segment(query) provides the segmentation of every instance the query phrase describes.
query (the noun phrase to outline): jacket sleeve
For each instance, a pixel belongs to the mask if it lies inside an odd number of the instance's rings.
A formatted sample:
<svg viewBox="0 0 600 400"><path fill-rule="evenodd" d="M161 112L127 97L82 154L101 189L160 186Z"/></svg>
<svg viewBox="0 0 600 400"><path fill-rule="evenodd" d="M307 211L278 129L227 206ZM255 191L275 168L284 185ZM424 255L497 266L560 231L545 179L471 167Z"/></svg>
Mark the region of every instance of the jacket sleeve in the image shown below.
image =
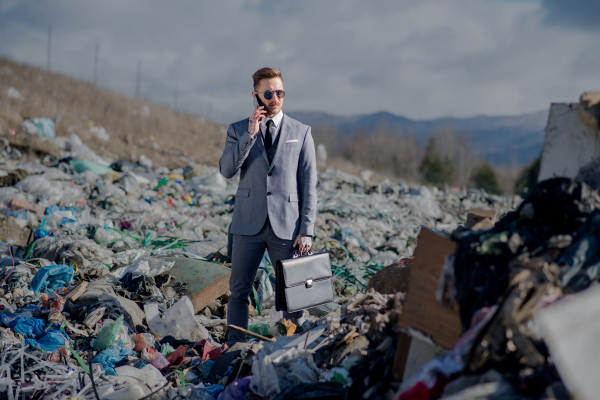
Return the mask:
<svg viewBox="0 0 600 400"><path fill-rule="evenodd" d="M299 185L300 209L300 224L299 233L313 236L314 232L314 227L317 211L317 174L315 148L313 139L311 133L311 128L309 127L299 156L297 177Z"/></svg>
<svg viewBox="0 0 600 400"><path fill-rule="evenodd" d="M234 124L231 124L228 129L225 148L219 162L220 173L227 179L232 178L243 164L256 140L258 134L253 137L252 139L246 129L239 137L239 133L235 131Z"/></svg>

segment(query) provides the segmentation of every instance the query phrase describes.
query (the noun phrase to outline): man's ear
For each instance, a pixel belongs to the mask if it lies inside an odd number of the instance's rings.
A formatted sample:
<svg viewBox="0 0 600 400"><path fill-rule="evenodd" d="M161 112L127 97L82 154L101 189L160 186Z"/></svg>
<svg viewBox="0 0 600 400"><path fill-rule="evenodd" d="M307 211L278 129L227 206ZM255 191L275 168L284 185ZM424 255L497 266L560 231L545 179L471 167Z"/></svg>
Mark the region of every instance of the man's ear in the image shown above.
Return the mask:
<svg viewBox="0 0 600 400"><path fill-rule="evenodd" d="M252 96L254 96L258 94L256 91L253 91L252 94Z"/></svg>

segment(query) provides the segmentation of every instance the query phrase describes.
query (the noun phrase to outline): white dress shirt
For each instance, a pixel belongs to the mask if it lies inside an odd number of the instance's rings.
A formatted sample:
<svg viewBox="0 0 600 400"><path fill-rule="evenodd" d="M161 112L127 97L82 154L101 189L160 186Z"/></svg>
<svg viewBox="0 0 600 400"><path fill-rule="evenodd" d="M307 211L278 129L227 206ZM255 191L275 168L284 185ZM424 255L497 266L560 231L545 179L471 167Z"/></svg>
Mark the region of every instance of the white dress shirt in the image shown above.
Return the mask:
<svg viewBox="0 0 600 400"><path fill-rule="evenodd" d="M273 142L274 143L279 131L279 126L283 117L283 113L280 109L280 112L271 118L263 117L260 123L261 132L263 140L265 139L266 125L269 120L273 120L274 125L276 129L275 128L275 133L272 138Z"/></svg>

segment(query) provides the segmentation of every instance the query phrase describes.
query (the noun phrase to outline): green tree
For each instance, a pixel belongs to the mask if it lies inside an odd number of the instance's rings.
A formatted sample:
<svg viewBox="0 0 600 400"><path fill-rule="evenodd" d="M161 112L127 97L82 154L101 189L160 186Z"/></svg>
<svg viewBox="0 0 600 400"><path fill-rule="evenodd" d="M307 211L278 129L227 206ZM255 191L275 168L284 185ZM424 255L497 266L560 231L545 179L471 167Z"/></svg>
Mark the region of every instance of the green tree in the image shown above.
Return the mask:
<svg viewBox="0 0 600 400"><path fill-rule="evenodd" d="M474 172L473 180L477 188L482 189L489 193L496 194L502 194L502 190L499 183L494 169L488 162L484 160L478 168Z"/></svg>
<svg viewBox="0 0 600 400"><path fill-rule="evenodd" d="M524 167L518 179L515 184L515 193L522 196L526 194L529 190L535 186L537 182L541 164L541 157L538 157L528 165Z"/></svg>
<svg viewBox="0 0 600 400"><path fill-rule="evenodd" d="M432 136L430 136L427 141L423 160L419 170L425 181L430 184L436 185L451 184L454 174L454 168L451 159L447 156L442 156L438 148L436 138Z"/></svg>

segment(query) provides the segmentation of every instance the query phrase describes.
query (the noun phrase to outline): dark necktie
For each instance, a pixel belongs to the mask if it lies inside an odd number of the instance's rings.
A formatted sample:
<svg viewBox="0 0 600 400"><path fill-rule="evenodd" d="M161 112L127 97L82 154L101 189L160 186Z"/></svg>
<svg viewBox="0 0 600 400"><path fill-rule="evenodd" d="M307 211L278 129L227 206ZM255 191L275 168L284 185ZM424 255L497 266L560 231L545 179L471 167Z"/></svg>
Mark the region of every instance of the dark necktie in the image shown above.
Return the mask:
<svg viewBox="0 0 600 400"><path fill-rule="evenodd" d="M268 120L266 126L267 128L265 134L265 146L267 153L271 149L273 142L273 137L275 136L276 130L273 120Z"/></svg>

